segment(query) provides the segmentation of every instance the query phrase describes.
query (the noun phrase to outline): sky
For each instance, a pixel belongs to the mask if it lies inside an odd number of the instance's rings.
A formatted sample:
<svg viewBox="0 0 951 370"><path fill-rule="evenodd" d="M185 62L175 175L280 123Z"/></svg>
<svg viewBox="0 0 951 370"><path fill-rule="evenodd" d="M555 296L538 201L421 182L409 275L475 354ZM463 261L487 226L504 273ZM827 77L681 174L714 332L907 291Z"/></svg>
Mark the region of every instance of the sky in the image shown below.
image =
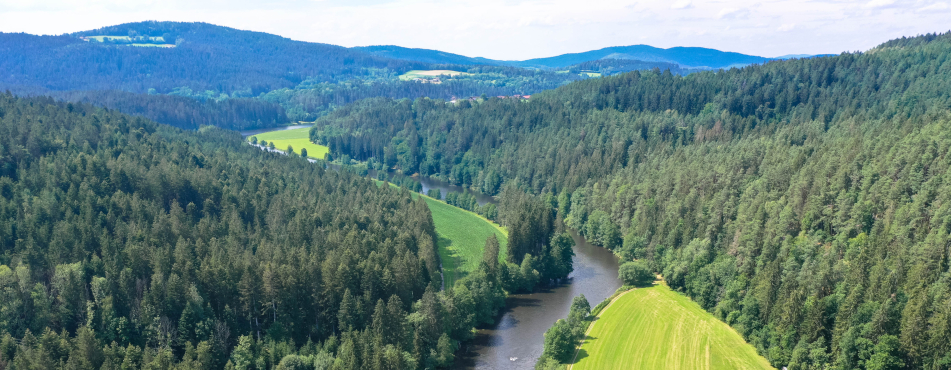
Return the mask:
<svg viewBox="0 0 951 370"><path fill-rule="evenodd" d="M507 60L519 60L592 50L610 46L645 44L658 47L697 46L769 57L791 54L836 54L847 51L864 51L890 39L934 32L947 32L951 27L951 0L923 0L709 1L687 0L655 1L621 0L473 0L453 1L410 0L276 0L152 0L138 1L116 0L0 0L0 32L24 32L34 34L62 34L129 22L149 20L172 21L200 21L241 29L267 32L297 40L349 46L388 45L434 49L465 55Z"/></svg>

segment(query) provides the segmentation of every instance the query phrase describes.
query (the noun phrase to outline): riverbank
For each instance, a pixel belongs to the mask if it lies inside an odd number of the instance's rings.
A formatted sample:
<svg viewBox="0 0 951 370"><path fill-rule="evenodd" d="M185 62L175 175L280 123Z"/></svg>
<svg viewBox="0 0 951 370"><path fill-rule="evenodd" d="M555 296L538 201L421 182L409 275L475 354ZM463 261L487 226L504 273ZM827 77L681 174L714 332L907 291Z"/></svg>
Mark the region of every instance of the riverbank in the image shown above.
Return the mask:
<svg viewBox="0 0 951 370"><path fill-rule="evenodd" d="M470 342L464 343L456 355L456 361L453 368L462 369L484 368L533 369L536 361L543 351L545 331L558 319L567 315L573 297L583 294L593 301L600 301L612 295L621 285L618 275L618 258L610 251L589 243L575 231L568 229L575 244L573 261L574 271L559 285L542 287L535 293L510 295L506 300L506 306L495 325L477 330L475 338ZM470 191L481 204L498 202L493 197L468 190L435 179L388 174L388 178L395 176L407 177L421 183L423 193L436 188L442 193ZM444 205L483 221L489 222L479 215L414 192L414 196L423 196L429 206ZM474 257L470 259L476 266L481 260L481 252L486 239L480 237L480 243L473 243L469 253ZM467 228L457 222L454 227L461 233L467 233ZM448 267L442 254L440 254L444 270ZM506 238L499 238L500 244L508 242ZM493 226L504 233L506 229ZM439 221L436 216L434 211L434 223ZM331 167L327 162L317 161ZM368 175L376 177L371 170ZM441 228L437 225L437 235Z"/></svg>

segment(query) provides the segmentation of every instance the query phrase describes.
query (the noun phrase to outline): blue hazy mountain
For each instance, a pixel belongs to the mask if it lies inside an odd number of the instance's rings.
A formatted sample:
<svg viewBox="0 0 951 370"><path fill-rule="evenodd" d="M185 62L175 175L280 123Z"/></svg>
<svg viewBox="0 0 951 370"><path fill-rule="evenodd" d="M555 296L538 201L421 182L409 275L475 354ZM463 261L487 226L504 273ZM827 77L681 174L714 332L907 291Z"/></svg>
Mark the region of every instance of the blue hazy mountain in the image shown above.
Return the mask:
<svg viewBox="0 0 951 370"><path fill-rule="evenodd" d="M681 68L700 69L714 69L736 67L765 62L774 59L699 47L676 47L665 49L644 45L618 46L578 53L571 53L551 57L531 59L522 61L512 61L496 60L478 57L470 57L436 50L408 48L390 45L384 46L370 46L353 48L382 57L439 64L482 65L500 65L530 68L564 68L592 61L605 59L636 60L647 62L678 64Z"/></svg>
<svg viewBox="0 0 951 370"><path fill-rule="evenodd" d="M388 58L436 64L479 65L508 65L508 62L494 60L478 57L469 57L457 54L430 49L410 48L393 45L379 45L377 46L371 46L355 47L350 49L362 51L378 56Z"/></svg>

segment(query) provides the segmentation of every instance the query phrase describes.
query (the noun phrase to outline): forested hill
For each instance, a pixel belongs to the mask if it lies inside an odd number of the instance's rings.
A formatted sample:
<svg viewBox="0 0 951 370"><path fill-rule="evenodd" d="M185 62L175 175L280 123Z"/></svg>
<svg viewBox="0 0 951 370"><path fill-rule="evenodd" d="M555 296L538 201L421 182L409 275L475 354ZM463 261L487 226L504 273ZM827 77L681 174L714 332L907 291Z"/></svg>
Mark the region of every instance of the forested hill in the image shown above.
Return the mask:
<svg viewBox="0 0 951 370"><path fill-rule="evenodd" d="M469 57L437 50L414 48L409 48L392 45L379 45L373 46L354 47L353 49L363 51L378 56L390 58L436 64L475 65L506 65L506 62L477 57Z"/></svg>
<svg viewBox="0 0 951 370"><path fill-rule="evenodd" d="M426 64L379 57L338 46L296 41L264 33L238 30L204 23L142 22L125 24L62 36L39 36L24 34L0 33L0 86L38 86L52 90L120 90L143 93L153 88L160 93L166 93L176 88L187 87L197 91L209 90L232 95L236 92L251 96L278 88L293 87L308 77L321 81L345 80L370 74L372 69L387 68L400 73L413 69L421 69ZM94 36L132 37L134 39L107 39L102 42L82 40Z"/></svg>
<svg viewBox="0 0 951 370"><path fill-rule="evenodd" d="M709 69L725 69L766 62L772 59L762 57L698 47L675 47L667 49L653 47L648 45L638 45L610 47L591 51L518 61L496 60L478 57L469 57L436 50L408 48L391 45L369 46L351 48L383 57L436 64L481 65L513 66L531 68L550 68L557 69L568 68L576 65L603 60L628 60L641 63L670 63L676 68ZM790 56L791 57L808 57L808 55Z"/></svg>
<svg viewBox="0 0 951 370"><path fill-rule="evenodd" d="M723 69L770 61L769 58L748 55L732 52L726 52L713 49L697 47L675 47L667 49L653 47L648 45L632 45L611 47L579 53L570 53L552 57L531 59L512 63L512 65L524 67L536 67L561 68L590 61L602 59L630 59L648 62L657 62L674 63L684 68Z"/></svg>
<svg viewBox="0 0 951 370"><path fill-rule="evenodd" d="M493 193L509 180L536 193L552 195L569 225L628 260L648 259L670 284L734 327L777 368L946 369L951 365L951 278L948 234L951 228L951 33L893 40L866 52L799 60L777 61L741 69L678 76L667 73L637 72L578 82L519 101L493 98L483 104L373 100L340 110L316 123L313 137L354 158L374 157L389 165Z"/></svg>
<svg viewBox="0 0 951 370"><path fill-rule="evenodd" d="M66 104L47 98L23 99L0 93L0 369L141 369L262 369L339 368L409 369L449 365L459 341L471 338L473 325L493 318L504 294L488 273L475 271L453 288L441 292L433 219L424 201L413 201L409 193L343 172L328 171L301 158L265 152L246 144L237 133L209 127L190 132L83 104Z"/></svg>

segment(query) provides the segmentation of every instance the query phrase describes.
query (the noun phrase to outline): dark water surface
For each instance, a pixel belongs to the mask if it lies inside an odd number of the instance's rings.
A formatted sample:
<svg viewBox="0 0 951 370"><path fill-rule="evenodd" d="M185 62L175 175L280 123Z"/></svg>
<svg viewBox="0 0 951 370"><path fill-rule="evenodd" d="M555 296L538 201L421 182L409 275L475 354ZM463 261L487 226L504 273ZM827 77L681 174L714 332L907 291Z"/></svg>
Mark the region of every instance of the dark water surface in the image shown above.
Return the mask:
<svg viewBox="0 0 951 370"><path fill-rule="evenodd" d="M454 368L463 369L533 369L535 362L543 352L544 334L557 319L566 318L573 298L583 293L592 307L613 294L622 284L618 277L618 259L611 251L590 244L576 232L568 229L575 242L574 270L566 281L559 285L545 288L533 294L516 294L508 297L507 305L495 326L478 330L474 340L464 344L457 354L457 360ZM466 192L474 194L480 205L498 202L495 198L435 179L417 176L412 178L422 184L423 194L432 189L439 189L443 198L450 192ZM261 133L256 131L241 132L244 136ZM389 173L390 179L403 175ZM339 170L339 166L330 164L330 168ZM370 176L376 177L375 171L370 171ZM286 129L304 127L299 126Z"/></svg>
<svg viewBox="0 0 951 370"><path fill-rule="evenodd" d="M622 284L618 277L618 259L611 251L590 244L574 231L569 230L575 242L574 270L566 283L531 294L523 294L511 295L507 301L507 307L495 327L479 330L473 342L464 344L458 354L455 368L468 369L533 369L535 362L543 352L544 334L557 319L566 318L573 298L583 293L592 307L613 294Z"/></svg>

